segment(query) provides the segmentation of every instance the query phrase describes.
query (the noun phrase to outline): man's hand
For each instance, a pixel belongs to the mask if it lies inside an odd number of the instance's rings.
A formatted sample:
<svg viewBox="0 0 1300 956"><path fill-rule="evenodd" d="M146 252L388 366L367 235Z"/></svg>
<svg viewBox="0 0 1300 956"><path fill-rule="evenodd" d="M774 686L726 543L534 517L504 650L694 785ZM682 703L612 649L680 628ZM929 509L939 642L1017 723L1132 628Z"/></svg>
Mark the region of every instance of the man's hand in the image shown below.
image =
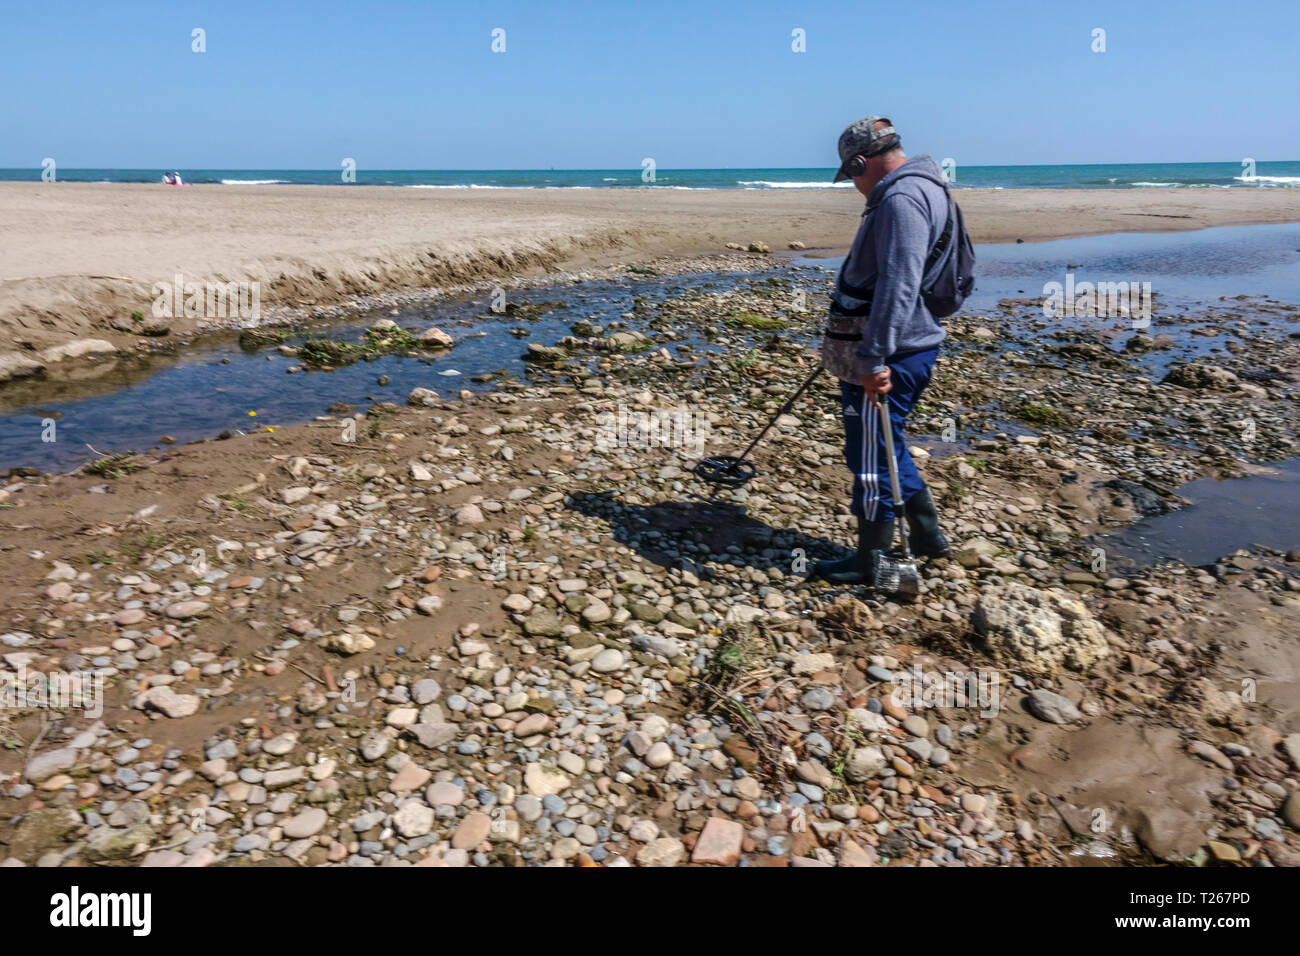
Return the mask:
<svg viewBox="0 0 1300 956"><path fill-rule="evenodd" d="M877 373L862 376L861 382L866 394L867 399L873 403L878 403L879 396L888 393L892 388L891 373L888 367Z"/></svg>

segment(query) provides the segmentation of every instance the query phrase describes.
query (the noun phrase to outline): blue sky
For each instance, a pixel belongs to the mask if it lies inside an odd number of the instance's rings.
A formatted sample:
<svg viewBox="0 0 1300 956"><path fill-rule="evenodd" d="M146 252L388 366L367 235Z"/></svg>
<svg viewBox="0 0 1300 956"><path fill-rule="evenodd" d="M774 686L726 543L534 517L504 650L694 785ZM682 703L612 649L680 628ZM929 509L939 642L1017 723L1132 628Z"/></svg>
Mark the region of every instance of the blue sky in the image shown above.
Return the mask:
<svg viewBox="0 0 1300 956"><path fill-rule="evenodd" d="M444 3L433 0L169 3L9 3L0 26L0 167L36 167L48 155L64 167L336 169L344 156L366 169L632 168L648 156L666 168L833 166L835 137L846 123L866 113L886 113L899 124L907 150L954 157L961 165L1219 161L1299 159L1300 4L1293 0L1150 2L877 2L643 2ZM207 53L191 52L191 30L205 29ZM491 52L491 30L506 30L506 53ZM1106 53L1091 52L1093 28L1106 30ZM795 27L806 33L806 53L790 49Z"/></svg>

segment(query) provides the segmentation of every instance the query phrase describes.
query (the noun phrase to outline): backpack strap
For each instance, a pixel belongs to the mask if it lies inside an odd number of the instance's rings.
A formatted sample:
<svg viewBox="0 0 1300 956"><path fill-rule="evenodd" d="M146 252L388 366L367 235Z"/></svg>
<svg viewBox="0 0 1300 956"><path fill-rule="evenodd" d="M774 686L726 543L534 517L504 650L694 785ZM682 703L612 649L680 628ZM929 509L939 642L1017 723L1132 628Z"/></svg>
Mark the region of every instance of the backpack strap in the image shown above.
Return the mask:
<svg viewBox="0 0 1300 956"><path fill-rule="evenodd" d="M948 211L945 226L927 257L923 267L921 285L923 289L928 285L927 280L938 266L945 261L947 253L952 243L955 227L955 220L952 197L947 182L941 184L944 189L948 205ZM868 315L870 311L871 288L849 285L843 282L844 268L842 266L836 287L837 291L856 299L865 301L865 307L860 307L849 310L839 310L837 314L857 316ZM908 171L900 174L876 203L867 206L863 216L868 216L876 210L899 180L912 176L921 177L933 182L931 178L918 171ZM845 267L852 255L851 250L845 261Z"/></svg>

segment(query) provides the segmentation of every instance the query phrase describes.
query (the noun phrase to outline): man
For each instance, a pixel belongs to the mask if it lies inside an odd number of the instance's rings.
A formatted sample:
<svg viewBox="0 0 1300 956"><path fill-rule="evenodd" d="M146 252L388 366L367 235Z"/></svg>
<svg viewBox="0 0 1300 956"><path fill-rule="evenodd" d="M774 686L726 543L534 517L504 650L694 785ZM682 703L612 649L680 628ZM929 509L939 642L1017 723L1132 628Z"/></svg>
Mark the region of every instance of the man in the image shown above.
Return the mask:
<svg viewBox="0 0 1300 956"><path fill-rule="evenodd" d="M890 549L896 517L878 401L889 410L910 547L914 554L935 557L948 554L948 543L940 530L934 503L908 451L903 431L905 420L928 383L945 331L922 301L921 286L926 260L948 221L948 199L945 175L928 154L906 159L898 132L888 118L869 116L846 127L838 142L841 165L834 182L850 179L868 202L859 229L838 277L822 352L823 365L841 380L846 462L854 476L852 510L858 521L858 550L845 560L817 562L812 574L838 584L865 583L872 579L872 552Z"/></svg>

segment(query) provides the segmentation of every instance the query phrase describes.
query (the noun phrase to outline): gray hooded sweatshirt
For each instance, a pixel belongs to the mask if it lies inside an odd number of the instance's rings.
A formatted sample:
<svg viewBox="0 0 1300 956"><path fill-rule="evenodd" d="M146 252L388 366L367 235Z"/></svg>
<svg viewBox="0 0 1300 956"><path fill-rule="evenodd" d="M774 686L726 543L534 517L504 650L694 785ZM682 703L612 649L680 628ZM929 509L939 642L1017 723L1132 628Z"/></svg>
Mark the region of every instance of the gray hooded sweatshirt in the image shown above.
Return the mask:
<svg viewBox="0 0 1300 956"><path fill-rule="evenodd" d="M858 374L865 375L885 369L885 360L896 353L933 348L945 338L946 332L925 306L920 294L924 263L947 223L948 205L945 174L927 153L907 160L888 174L872 189L862 221L836 287L852 290L870 290L871 309L856 350ZM837 291L836 297L853 304L853 300Z"/></svg>

